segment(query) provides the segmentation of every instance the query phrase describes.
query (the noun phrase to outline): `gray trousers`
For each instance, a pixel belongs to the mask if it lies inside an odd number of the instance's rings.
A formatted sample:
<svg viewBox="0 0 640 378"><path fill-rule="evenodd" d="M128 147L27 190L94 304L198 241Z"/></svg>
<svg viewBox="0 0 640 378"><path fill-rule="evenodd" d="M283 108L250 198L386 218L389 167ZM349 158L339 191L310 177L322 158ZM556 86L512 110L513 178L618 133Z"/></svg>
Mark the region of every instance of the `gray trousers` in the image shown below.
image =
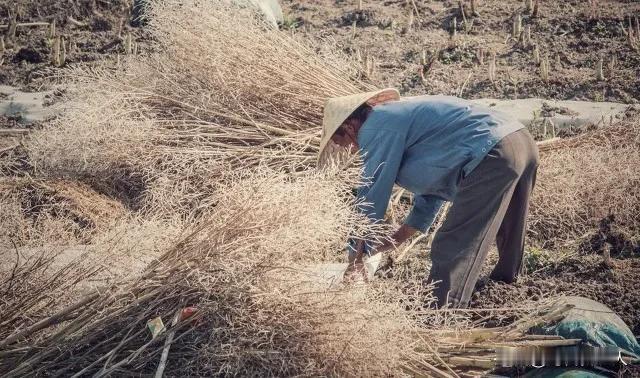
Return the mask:
<svg viewBox="0 0 640 378"><path fill-rule="evenodd" d="M491 245L496 240L499 256L499 260L489 278L509 283L513 282L521 270L529 202L534 185L539 161L536 143L525 128L504 137L471 173L462 180L445 220L434 238L431 251L432 266L427 282L434 282L436 286L434 293L438 300L438 306L467 307Z"/></svg>

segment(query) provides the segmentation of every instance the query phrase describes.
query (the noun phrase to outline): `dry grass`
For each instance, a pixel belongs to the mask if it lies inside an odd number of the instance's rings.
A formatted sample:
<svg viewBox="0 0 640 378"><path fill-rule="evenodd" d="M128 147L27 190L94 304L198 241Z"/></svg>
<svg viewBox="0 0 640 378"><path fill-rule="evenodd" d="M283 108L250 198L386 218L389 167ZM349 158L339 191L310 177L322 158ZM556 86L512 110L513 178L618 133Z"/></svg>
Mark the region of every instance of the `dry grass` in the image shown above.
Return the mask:
<svg viewBox="0 0 640 378"><path fill-rule="evenodd" d="M83 296L110 286L117 282L137 275L163 251L178 238L182 225L178 222L134 218L129 215L112 221L98 229L85 230L78 227L66 212L41 214L32 220L27 208L22 210L20 202L10 202L14 198L6 197L1 203L4 216L0 220L0 228L3 232L0 247L0 294L3 298L0 308L1 327L0 338L4 338L16 331L35 324L76 301ZM41 205L45 210L58 209L59 203ZM38 337L57 331L54 327Z"/></svg>
<svg viewBox="0 0 640 378"><path fill-rule="evenodd" d="M533 240L544 247L557 248L564 246L574 246L586 237L590 237L598 231L600 221L611 214L615 215L616 223L632 235L640 233L640 204L637 200L640 196L640 172L637 168L640 164L640 120L632 119L614 126L585 133L577 137L555 143L541 151L541 163L538 173L537 186L532 200L529 230Z"/></svg>
<svg viewBox="0 0 640 378"><path fill-rule="evenodd" d="M324 43L314 47L290 34L273 29L251 14L248 9L239 10L222 1L201 2L189 1L185 3L169 2L155 3L151 9L151 33L157 43L157 53L124 61L115 69L107 64L101 67L75 67L61 72L60 79L71 83L71 95L63 116L42 131L35 133L27 145L29 155L38 172L49 175L78 178L112 190L134 203L150 207L161 213L198 208L202 196L213 191L212 183L220 179L222 172L261 165L290 170L290 164L314 165L317 153L323 104L327 97L358 92L369 87L355 79L357 71L346 58L327 49Z"/></svg>
<svg viewBox="0 0 640 378"><path fill-rule="evenodd" d="M177 222L161 221L148 218L140 220L118 202L94 191L86 185L78 182L61 180L36 180L25 178L5 178L0 181L0 295L3 299L0 308L1 327L0 338L6 337L17 329L22 329L50 316L58 310L72 303L87 293L109 285L118 280L140 272L149 263L159 256L159 251L175 240L182 226Z"/></svg>
<svg viewBox="0 0 640 378"><path fill-rule="evenodd" d="M38 252L25 256L25 252L19 249L10 250L2 248L2 264L0 264L0 293L3 299L0 305L0 314L2 318L0 330L0 338L3 339L11 335L15 331L34 324L39 320L49 317L55 310L64 304L68 293L75 290L78 283L90 279L96 275L98 269L89 265L82 264L81 259L77 258L64 263L59 262L59 255L55 248L43 249ZM0 364L6 370L6 365Z"/></svg>
<svg viewBox="0 0 640 378"><path fill-rule="evenodd" d="M90 245L55 246L56 239L49 240L47 245L24 247L0 248L2 259L0 263L0 290L3 300L0 306L0 315L3 319L0 334L0 339L4 339L13 333L34 326L66 307L75 303L84 296L109 287L115 283L137 275L166 248L167 244L174 242L176 235L175 230L165 223L160 224L148 221L142 222L130 220L101 235L101 239ZM50 335L59 330L55 323L35 335L33 340Z"/></svg>
<svg viewBox="0 0 640 378"><path fill-rule="evenodd" d="M0 223L2 227L0 231L0 245L4 247L34 245L38 241L60 245L87 242L95 235L108 229L120 218L124 217L129 213L122 204L96 192L86 185L76 182L60 180L35 180L24 178L2 178L0 182Z"/></svg>
<svg viewBox="0 0 640 378"><path fill-rule="evenodd" d="M332 260L342 255L341 244L347 235L381 231L363 221L362 216L353 211L354 204L349 189L352 183L342 171L319 173L293 178L281 173L259 171L243 174L235 184L220 190L220 202L192 233L171 248L138 279L129 279L101 295L95 295L70 317L74 330L64 329L63 337L50 336L13 356L25 358L14 373L54 371L61 369L64 374L87 367L89 372L125 372L121 369L147 370L155 368L156 352L162 348L162 343L145 344L151 341L143 323L160 314L167 324L179 308L194 306L198 308L196 325L182 330L169 363L170 368L197 374L302 374L316 372L354 374L365 371L390 371L400 352L413 348L408 328L411 322L404 320L402 307L384 303L371 297L367 291L329 291L303 271L305 262ZM366 366L360 362L374 353L375 358ZM393 336L397 350L388 347L388 340ZM142 347L145 352L138 354L130 352Z"/></svg>
<svg viewBox="0 0 640 378"><path fill-rule="evenodd" d="M140 374L150 374L157 370L161 352L169 345L166 374L200 376L223 375L287 375L388 376L402 373L445 375L449 366L491 362L493 346L532 342L522 334L530 325L542 321L538 316L554 316L541 307L541 313L508 327L486 330L474 330L465 313L422 310L423 301L430 299L419 284L404 281L402 289L389 281L358 287L332 286L317 277L308 263L340 259L343 239L348 235L385 234L379 225L370 225L356 212L350 191L356 171L347 172L337 169L296 176L261 169L240 174L226 181L232 183L220 188L220 202L177 243L167 243L165 251L139 275L132 275L75 301L52 316L12 323L0 340L0 352L3 356L0 372L6 376L92 374L98 376ZM146 327L146 322L158 316L163 319L168 330L153 339ZM194 314L175 323L171 320L186 307L195 307ZM461 353L470 359L459 359Z"/></svg>

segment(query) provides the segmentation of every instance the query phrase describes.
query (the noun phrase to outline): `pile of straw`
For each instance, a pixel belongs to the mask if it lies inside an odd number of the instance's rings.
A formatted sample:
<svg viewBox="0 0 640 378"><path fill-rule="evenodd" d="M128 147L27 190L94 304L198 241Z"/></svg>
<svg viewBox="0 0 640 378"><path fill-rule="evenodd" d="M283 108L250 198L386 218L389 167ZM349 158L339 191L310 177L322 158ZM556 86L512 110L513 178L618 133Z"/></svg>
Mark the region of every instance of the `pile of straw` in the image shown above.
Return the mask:
<svg viewBox="0 0 640 378"><path fill-rule="evenodd" d="M41 251L26 257L19 249L14 249L13 255L4 255L3 260L0 264L0 291L3 300L0 304L0 314L2 318L2 327L0 327L0 340L8 337L14 330L30 325L37 319L47 317L58 303L53 304L67 292L73 289L77 283L92 278L96 268L80 264L78 260L74 260L54 266L57 262L59 256L53 249Z"/></svg>
<svg viewBox="0 0 640 378"><path fill-rule="evenodd" d="M637 199L640 195L640 172L637 168L640 164L640 118L632 118L613 126L588 132L576 137L554 143L542 149L541 160L536 187L532 201L529 228L531 239L541 246L548 248L574 247L581 241L592 236L599 231L599 223L613 213L617 225L632 235L640 234L640 203Z"/></svg>
<svg viewBox="0 0 640 378"><path fill-rule="evenodd" d="M332 285L317 276L308 263L339 260L343 240L348 235L380 234L387 231L363 221L362 216L355 211L350 189L354 172L335 170L292 177L288 174L261 170L246 172L226 180L233 183L220 189L220 203L208 213L177 243L171 245L139 275L126 277L117 283L92 292L49 316L8 323L0 337L0 374L8 377L42 375L93 375L97 376L150 374L162 372L168 375L208 376L215 375L312 375L387 376L401 373L454 377L453 367L465 366L484 371L493 365L494 347L501 345L539 345L566 341L533 339L524 333L531 325L557 318L560 314L542 306L535 314L507 327L492 329L470 329L472 325L464 315L442 311L421 310L425 294L418 284L412 292L405 281L402 292L389 281L358 287ZM153 338L146 322L158 317L163 320L166 330Z"/></svg>
<svg viewBox="0 0 640 378"><path fill-rule="evenodd" d="M36 180L24 178L8 178L0 178L0 246L20 246L31 244L36 240L52 242L56 244L76 242L88 242L93 236L110 228L117 220L126 216L128 212L122 204L101 194L84 184L72 181L58 180Z"/></svg>
<svg viewBox="0 0 640 378"><path fill-rule="evenodd" d="M63 71L58 77L69 86L69 101L62 117L31 137L26 147L32 163L40 174L81 179L106 191L110 190L133 205L151 207L155 212L167 213L198 208L200 199L213 192L212 182L219 180L222 172L263 165L278 169L290 169L290 165L314 165L319 141L323 102L328 97L353 93L368 89L367 85L356 80L357 72L345 57L322 48L316 48L290 34L273 29L248 9L239 9L224 1L190 2L154 2L150 8L150 32L155 42L154 52L124 60L115 67L107 63L99 67L80 66Z"/></svg>
<svg viewBox="0 0 640 378"><path fill-rule="evenodd" d="M3 355L2 373L9 376L42 373L67 375L80 372L102 375L155 371L166 337L175 332L167 369L182 374L279 375L320 373L333 374L358 374L368 370L382 373L396 368L400 355L410 352L415 346L410 333L411 323L400 306L380 301L369 292L329 291L310 275L304 273L304 263L333 259L342 254L340 246L347 235L381 231L363 221L362 216L352 211L353 203L348 189L352 182L344 178L344 172L320 173L291 179L287 174L260 171L247 174L235 184L221 190L219 203L189 235L170 248L137 279L130 279L95 293L49 318L19 330L0 342ZM160 315L169 329L160 337L152 339L144 324ZM197 308L193 316L171 327L171 322L177 311L190 306ZM60 326L55 333L39 338L35 334L54 325Z"/></svg>
<svg viewBox="0 0 640 378"><path fill-rule="evenodd" d="M83 296L126 279L137 276L148 264L157 259L166 246L174 243L178 238L181 227L180 223L127 217L120 220L107 229L102 230L92 238L91 244L77 244L79 240L67 237L64 233L48 234L30 232L20 235L24 238L19 240L13 235L0 243L0 253L2 257L0 264L0 293L3 299L0 305L0 315L2 326L0 332L0 339L4 339L16 330L23 329L37 323L69 305L74 303ZM47 225L53 225L47 230L52 232L64 225L66 219L52 218ZM9 226L2 222L1 227ZM46 333L55 331L54 327Z"/></svg>

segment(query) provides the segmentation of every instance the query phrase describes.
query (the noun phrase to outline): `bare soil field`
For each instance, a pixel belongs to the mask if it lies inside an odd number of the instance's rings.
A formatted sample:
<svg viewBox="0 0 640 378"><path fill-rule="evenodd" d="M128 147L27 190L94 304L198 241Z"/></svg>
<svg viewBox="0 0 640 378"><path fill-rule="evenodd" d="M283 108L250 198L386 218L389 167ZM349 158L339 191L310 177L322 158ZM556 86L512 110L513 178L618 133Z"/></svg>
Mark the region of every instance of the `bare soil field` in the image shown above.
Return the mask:
<svg viewBox="0 0 640 378"><path fill-rule="evenodd" d="M617 313L632 329L635 334L640 334L640 299L637 293L639 288L637 279L640 274L640 259L636 258L622 259L615 259L612 265L605 265L600 256L589 255L575 257L550 266L545 267L521 277L517 283L511 285L487 280L479 284L474 294L473 307L482 308L492 308L509 307L515 304L530 301L535 301L557 295L575 295L590 298L605 304Z"/></svg>
<svg viewBox="0 0 640 378"><path fill-rule="evenodd" d="M114 59L118 54L122 55L126 53L122 41L128 34L132 34L134 41L144 41L144 33L133 19L131 2L125 0L111 1L98 1L92 0L68 2L55 0L31 1L4 2L0 7L0 24L8 27L15 13L17 26L14 37L4 36L5 50L2 54L0 69L0 83L32 90L40 90L48 86L45 79L52 68L82 62L89 62L101 59ZM55 35L60 36L64 39L65 60L57 65L53 63L54 47L51 38L51 23L55 23ZM8 32L6 27L2 32Z"/></svg>
<svg viewBox="0 0 640 378"><path fill-rule="evenodd" d="M453 1L413 1L410 8L405 1L362 1L362 9L358 9L358 1L311 0L302 2L286 0L282 2L288 27L306 36L332 40L343 50L369 67L369 76L375 84L398 87L403 94L439 93L457 95L467 98L518 98L535 97L636 103L640 101L640 40L628 37L629 30L637 29L640 3L628 1L541 1L535 18L522 1L476 1L475 15L465 1L463 17L458 3ZM37 2L17 1L17 23L56 22L56 32L64 37L67 44L66 64L114 57L126 53L122 40L130 33L140 52L148 49L149 41L139 23L134 22L131 1L73 1L70 6L64 1L46 0ZM47 26L18 27L13 41L5 41L6 51L2 53L3 63L0 67L0 83L34 89L47 85L41 80L51 66L52 49ZM519 37L513 37L514 18L520 14L522 31L530 29L530 41L524 44ZM550 76L544 81L534 57L535 45L541 60L548 59ZM7 26L14 10L10 2L0 6L0 19ZM596 79L596 66L603 59L604 80ZM495 70L493 81L488 75L495 53ZM456 37L452 36L454 18L457 25Z"/></svg>
<svg viewBox="0 0 640 378"><path fill-rule="evenodd" d="M358 1L313 0L303 2L284 0L285 12L296 29L313 36L332 39L347 52L364 60L373 59L371 79L378 84L398 87L405 94L441 93L471 98L519 98L534 97L635 103L640 101L640 58L637 42L629 42L625 31L629 22L635 27L640 11L640 3L627 1L540 1L537 16L527 10L524 1L477 0L474 15L469 2L463 2L464 16L457 1L362 1L362 9L358 9ZM548 59L548 79L544 80L534 56L535 45L541 60ZM520 15L523 34L530 33L530 41L522 42L522 37L513 35L514 20ZM604 80L596 80L596 68L600 58L604 63ZM492 81L488 73L493 63L495 67ZM452 36L454 19L456 23L456 35Z"/></svg>
<svg viewBox="0 0 640 378"><path fill-rule="evenodd" d="M136 16L129 1L97 1L93 0L68 2L55 0L48 1L11 1L0 3L0 33L4 36L0 49L0 84L15 87L25 92L40 91L50 88L52 83L50 77L53 70L74 64L108 60L115 62L119 61L119 56L127 53L124 44L124 39L131 38L137 51L148 45L144 32L134 20ZM0 115L0 127L32 127L40 123L36 122L26 124L20 121L20 115ZM10 37L7 32L14 19L16 24L15 33ZM45 106L56 102L56 93L46 101ZM56 50L56 38L51 38L52 32L59 37L60 47ZM65 57L60 61L61 53Z"/></svg>

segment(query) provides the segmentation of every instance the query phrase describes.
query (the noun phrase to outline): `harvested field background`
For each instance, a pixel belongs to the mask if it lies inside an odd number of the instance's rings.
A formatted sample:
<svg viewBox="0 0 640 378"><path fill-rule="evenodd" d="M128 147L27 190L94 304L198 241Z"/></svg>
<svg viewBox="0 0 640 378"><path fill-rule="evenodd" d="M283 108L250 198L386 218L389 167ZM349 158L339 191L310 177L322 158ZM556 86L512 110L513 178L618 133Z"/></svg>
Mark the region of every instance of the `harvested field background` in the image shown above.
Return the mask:
<svg viewBox="0 0 640 378"><path fill-rule="evenodd" d="M476 2L476 17L472 14L469 1L463 2L469 27L467 31L458 1L363 1L362 9L358 10L356 1L313 0L303 2L284 0L283 4L292 24L304 34L335 39L344 50L361 57L363 61L368 57L374 59L373 82L380 85L398 86L404 94L438 93L462 96L466 98L519 98L534 97L634 103L640 100L640 58L636 42L630 44L621 25L627 25L629 16L633 25L640 12L640 3L624 1L541 1L537 17L526 11L525 1L484 0ZM516 14L521 14L522 28L530 26L531 41L526 47L511 35ZM540 57L548 57L550 67L548 83L543 82L533 56L533 44L538 44ZM601 57L606 67L614 58L613 70L607 73L605 82L597 82L595 75L596 64ZM496 56L495 80L491 83L488 71L494 52ZM457 36L451 39L453 18L457 22ZM419 74L424 68L424 85ZM479 58L481 49L484 56L480 65ZM423 51L427 62L421 62Z"/></svg>
<svg viewBox="0 0 640 378"><path fill-rule="evenodd" d="M0 19L4 25L8 25L12 14L17 13L17 23L32 23L36 22L51 23L55 20L55 34L64 36L67 44L66 57L66 64L103 60L104 58L115 59L117 54L125 54L121 41L129 32L133 35L136 41L148 41L143 29L131 26L132 2L125 0L107 1L78 1L70 2L52 0L54 1L8 1L0 5ZM52 66L52 46L49 40L50 28L46 26L18 27L14 38L10 39L5 35L5 45L7 49L2 55L3 63L0 67L0 82L4 85L9 85L38 90L45 84L46 70Z"/></svg>
<svg viewBox="0 0 640 378"><path fill-rule="evenodd" d="M20 376L80 373L100 376L154 374L167 344L166 375L400 375L472 376L483 373L492 354L485 346L530 344L525 325L549 319L552 299L562 294L580 295L606 303L640 335L640 114L632 109L618 124L560 132L561 138L541 147L541 164L531 209L523 277L510 286L481 279L469 311L428 310L431 299L420 283L429 270L429 235L393 252L392 268L366 288L327 287L310 266L343 261L342 247L348 235L385 237L391 228L371 225L354 212L352 190L358 183L358 168L346 169L343 162L330 162L324 171L314 170L324 99L381 86L397 86L403 95L448 94L469 98L513 98L534 97L638 103L640 99L640 3L621 1L540 1L537 15L521 1L476 0L475 15L468 1L364 1L282 0L286 22L277 30L266 27L250 13L216 0L154 2L146 24L131 21L135 11L131 1L21 1L0 5L0 32L6 34L0 56L0 84L31 90L55 89L47 101L61 110L59 117L26 126L18 113L0 121L0 168L0 350L0 375ZM396 192L390 213L394 221L407 210L407 198ZM145 322L159 316L168 330L152 339ZM65 61L51 62L58 39L64 45ZM513 37L515 14L521 14L522 35L530 38ZM14 13L16 23L37 23L18 27L11 39L7 34ZM604 78L595 78L601 57Z"/></svg>
<svg viewBox="0 0 640 378"><path fill-rule="evenodd" d="M535 97L637 103L640 99L640 59L636 43L629 42L626 33L630 16L633 26L640 11L640 3L626 1L541 1L537 19L527 15L523 1L487 0L477 1L477 16L470 15L469 20L474 25L466 33L458 3L453 1L414 1L419 15L414 15L410 31L406 31L410 13L405 1L385 1L363 0L363 10L358 10L357 1L312 0L303 2L284 0L282 4L287 27L302 35L334 40L338 47L357 59L369 56L375 59L373 83L400 87L403 93L412 94L432 93L459 94L467 98L493 97L498 98L514 98ZM18 22L50 22L55 18L58 32L76 47L67 53L67 63L108 59L115 62L116 55L125 53L122 43L115 43L130 33L140 52L154 51L153 44L145 29L129 22L132 11L131 1L74 1L70 7L64 1L45 0L36 2L18 1ZM51 50L46 41L48 29L44 27L17 28L15 47L2 54L4 62L0 67L0 83L40 90L46 84L41 77L50 66ZM522 26L531 25L531 42L539 45L541 57L548 56L551 67L549 83L543 82L533 58L532 45L524 49L510 36L515 13L523 14ZM596 63L602 56L606 72L613 56L615 61L603 82L595 80ZM427 86L423 85L418 74L423 50L427 56ZM489 81L488 68L492 52L496 53L496 86ZM11 3L0 5L0 20L8 20ZM459 31L456 40L450 41L453 17L457 19ZM478 49L484 49L483 64L478 64ZM355 38L353 31L354 20L356 24Z"/></svg>

